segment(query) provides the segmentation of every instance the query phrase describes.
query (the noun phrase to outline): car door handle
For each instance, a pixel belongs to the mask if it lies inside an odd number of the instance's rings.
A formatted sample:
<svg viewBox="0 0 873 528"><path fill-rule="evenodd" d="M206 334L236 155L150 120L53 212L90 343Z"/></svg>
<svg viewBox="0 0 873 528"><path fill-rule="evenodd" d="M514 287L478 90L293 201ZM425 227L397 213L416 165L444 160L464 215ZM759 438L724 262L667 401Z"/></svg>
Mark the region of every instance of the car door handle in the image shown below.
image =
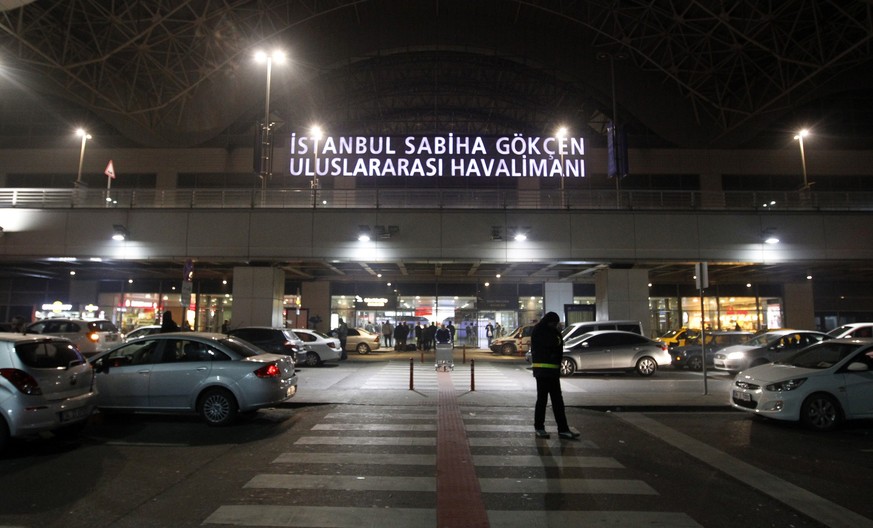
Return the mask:
<svg viewBox="0 0 873 528"><path fill-rule="evenodd" d="M195 368L198 371L204 371L208 370L208 367L204 366L203 366Z"/></svg>
<svg viewBox="0 0 873 528"><path fill-rule="evenodd" d="M146 369L148 370L141 370L136 373L141 374L146 375L150 373L150 369Z"/></svg>

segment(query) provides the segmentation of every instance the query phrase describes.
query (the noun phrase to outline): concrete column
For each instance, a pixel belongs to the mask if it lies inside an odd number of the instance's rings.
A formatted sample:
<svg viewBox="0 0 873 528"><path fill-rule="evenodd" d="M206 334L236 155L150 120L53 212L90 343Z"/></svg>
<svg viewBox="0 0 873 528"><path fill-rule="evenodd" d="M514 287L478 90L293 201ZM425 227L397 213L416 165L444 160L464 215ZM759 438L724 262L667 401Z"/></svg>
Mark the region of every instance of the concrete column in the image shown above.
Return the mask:
<svg viewBox="0 0 873 528"><path fill-rule="evenodd" d="M723 191L722 178L722 174L707 174L699 174L699 177L702 206L706 208L720 208L725 206Z"/></svg>
<svg viewBox="0 0 873 528"><path fill-rule="evenodd" d="M812 281L808 280L804 282L794 283L787 283L783 285L784 297L784 324L787 328L810 329L815 329L814 300Z"/></svg>
<svg viewBox="0 0 873 528"><path fill-rule="evenodd" d="M573 304L573 284L565 282L546 282L544 285L544 313L552 311L556 313L560 316L562 321L566 324L565 305Z"/></svg>
<svg viewBox="0 0 873 528"><path fill-rule="evenodd" d="M319 331L326 332L330 329L330 282L321 282L303 282L301 286L302 303L302 307L308 309L309 317L313 317L317 316L321 318L321 322L314 328Z"/></svg>
<svg viewBox="0 0 873 528"><path fill-rule="evenodd" d="M259 326L284 327L283 306L285 275L283 271L270 267L234 267L233 272L233 327L258 325Z"/></svg>
<svg viewBox="0 0 873 528"><path fill-rule="evenodd" d="M629 320L640 321L645 335L651 335L651 329L648 297L648 272L644 270L628 269L608 269L598 271L595 277L596 320Z"/></svg>

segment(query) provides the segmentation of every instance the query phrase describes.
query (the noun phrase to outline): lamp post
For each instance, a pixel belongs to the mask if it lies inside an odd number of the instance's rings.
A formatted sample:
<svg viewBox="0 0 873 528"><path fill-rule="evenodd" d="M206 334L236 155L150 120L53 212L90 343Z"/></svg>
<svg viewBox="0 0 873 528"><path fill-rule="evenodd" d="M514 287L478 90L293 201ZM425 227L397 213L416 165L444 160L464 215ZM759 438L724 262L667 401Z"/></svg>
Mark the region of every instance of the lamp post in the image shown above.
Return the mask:
<svg viewBox="0 0 873 528"><path fill-rule="evenodd" d="M561 202L563 207L566 203L565 196L565 181L564 183L565 175L564 154L563 141L569 132L565 126L560 126L556 131L555 136L558 141L558 146L560 157L560 162L561 166L560 177Z"/></svg>
<svg viewBox="0 0 873 528"><path fill-rule="evenodd" d="M274 61L280 64L284 62L285 58L285 53L279 50L275 50L271 53L267 53L263 51L257 51L255 55L255 60L259 62L266 62L267 67L266 72L266 87L265 104L264 121L261 128L261 148L260 175L262 191L266 191L267 181L271 174L272 150L270 112L270 97L272 66Z"/></svg>
<svg viewBox="0 0 873 528"><path fill-rule="evenodd" d="M799 143L802 165L803 185L801 190L805 191L809 190L810 186L808 182L804 146L804 137L809 135L809 129L801 129L794 137Z"/></svg>
<svg viewBox="0 0 873 528"><path fill-rule="evenodd" d="M314 125L310 127L310 135L314 140L314 157L313 178L311 184L313 199L313 207L317 207L317 192L319 184L318 179L318 146L319 142L323 137L323 129L318 125Z"/></svg>
<svg viewBox="0 0 873 528"><path fill-rule="evenodd" d="M79 161L78 167L77 178L75 183L75 187L79 187L81 184L81 180L83 167L83 163L86 144L87 140L93 137L84 130L85 129L80 128L75 131L77 136L81 137L81 145Z"/></svg>

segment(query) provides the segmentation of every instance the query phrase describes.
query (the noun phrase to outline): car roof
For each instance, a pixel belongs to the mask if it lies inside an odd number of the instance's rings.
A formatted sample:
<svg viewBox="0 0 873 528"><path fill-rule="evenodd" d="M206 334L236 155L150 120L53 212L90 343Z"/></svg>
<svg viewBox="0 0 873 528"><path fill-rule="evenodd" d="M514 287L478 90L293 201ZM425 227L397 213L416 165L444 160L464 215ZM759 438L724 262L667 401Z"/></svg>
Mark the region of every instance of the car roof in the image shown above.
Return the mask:
<svg viewBox="0 0 873 528"><path fill-rule="evenodd" d="M51 341L62 341L72 343L69 339L52 334L37 334L33 333L25 334L18 332L0 332L0 342L11 342L16 344L24 342Z"/></svg>

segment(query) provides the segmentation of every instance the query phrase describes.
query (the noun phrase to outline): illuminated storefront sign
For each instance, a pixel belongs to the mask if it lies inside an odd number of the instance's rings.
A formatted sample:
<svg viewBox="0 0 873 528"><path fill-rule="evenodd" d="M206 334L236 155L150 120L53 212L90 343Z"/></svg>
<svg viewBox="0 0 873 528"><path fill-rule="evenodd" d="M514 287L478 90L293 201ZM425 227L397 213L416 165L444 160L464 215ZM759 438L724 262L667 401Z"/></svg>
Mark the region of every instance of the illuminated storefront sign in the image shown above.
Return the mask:
<svg viewBox="0 0 873 528"><path fill-rule="evenodd" d="M60 313L65 311L69 311L73 308L71 304L62 303L61 301L55 301L54 303L48 304L42 304L42 311L49 311L55 313Z"/></svg>
<svg viewBox="0 0 873 528"><path fill-rule="evenodd" d="M398 176L507 177L585 177L583 137L530 137L519 134L508 136L458 136L451 134L444 136L349 136L316 138L292 133L289 147L291 175L312 177L329 176Z"/></svg>
<svg viewBox="0 0 873 528"><path fill-rule="evenodd" d="M355 302L359 304L362 303L368 307L384 307L388 304L389 300L386 298L370 298L372 297L362 298L356 295Z"/></svg>

